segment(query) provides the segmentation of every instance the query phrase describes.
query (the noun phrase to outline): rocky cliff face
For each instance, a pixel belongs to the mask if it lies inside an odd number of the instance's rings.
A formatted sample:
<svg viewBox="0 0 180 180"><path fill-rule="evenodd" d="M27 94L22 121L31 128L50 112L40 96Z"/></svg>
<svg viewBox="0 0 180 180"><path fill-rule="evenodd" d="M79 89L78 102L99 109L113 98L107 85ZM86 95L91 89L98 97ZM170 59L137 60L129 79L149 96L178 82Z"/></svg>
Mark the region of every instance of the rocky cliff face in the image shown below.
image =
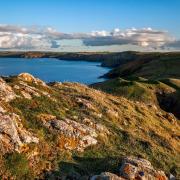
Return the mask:
<svg viewBox="0 0 180 180"><path fill-rule="evenodd" d="M0 79L0 176L3 179L11 178L12 179L54 179L58 178L71 179L133 179L167 179L166 176L172 174L178 177L179 149L179 131L180 129L178 120L174 117L172 122L168 117L167 113L158 107L135 101L130 101L123 97L113 96L77 83L53 83L47 84L27 73L23 73L14 77ZM165 171L165 173L160 171L160 169Z"/></svg>

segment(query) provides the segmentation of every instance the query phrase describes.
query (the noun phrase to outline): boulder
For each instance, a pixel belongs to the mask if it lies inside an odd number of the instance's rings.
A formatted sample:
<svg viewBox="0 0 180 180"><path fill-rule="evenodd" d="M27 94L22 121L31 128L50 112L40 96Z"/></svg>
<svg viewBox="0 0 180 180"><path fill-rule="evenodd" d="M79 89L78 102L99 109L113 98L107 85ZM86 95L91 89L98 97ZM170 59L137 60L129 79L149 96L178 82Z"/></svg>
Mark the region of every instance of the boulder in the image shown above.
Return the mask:
<svg viewBox="0 0 180 180"><path fill-rule="evenodd" d="M70 119L58 120L55 116L49 115L40 115L37 117L41 120L45 127L46 127L51 130L51 131L56 132L59 134L59 146L63 148L71 150L75 149L79 151L83 151L86 147L97 144L97 139L96 139L98 135L95 129L90 127L86 125L75 121Z"/></svg>
<svg viewBox="0 0 180 180"><path fill-rule="evenodd" d="M30 100L31 99L32 99L31 95L25 91L21 91L21 93L24 97L25 98Z"/></svg>
<svg viewBox="0 0 180 180"><path fill-rule="evenodd" d="M120 173L124 178L129 179L135 179L137 172L138 168L137 170L137 167L129 163L123 163L122 167L121 165Z"/></svg>
<svg viewBox="0 0 180 180"><path fill-rule="evenodd" d="M20 82L19 80L19 86L18 90L20 90L21 94L25 97L23 98L32 99L32 96L40 97L42 95L46 96L50 98L51 97L49 93L43 90L40 90L37 88L27 84L27 82L25 82L21 80Z"/></svg>
<svg viewBox="0 0 180 180"><path fill-rule="evenodd" d="M76 101L79 105L88 109L96 111L96 108L90 103L91 102L87 100L82 98L76 98Z"/></svg>
<svg viewBox="0 0 180 180"><path fill-rule="evenodd" d="M14 114L6 114L0 113L0 142L1 146L0 147L0 151L4 153L14 151L20 152L22 148L25 144L34 143L38 143L39 141L39 139L35 137L22 126L21 120L18 115Z"/></svg>
<svg viewBox="0 0 180 180"><path fill-rule="evenodd" d="M46 86L46 83L41 80L37 78L35 78L35 77L28 73L22 73L18 75L18 79L19 79L26 82L31 83L39 84L45 86Z"/></svg>
<svg viewBox="0 0 180 180"><path fill-rule="evenodd" d="M95 175L90 178L90 180L124 180L124 178L120 177L115 174L108 172L104 172L99 175Z"/></svg>
<svg viewBox="0 0 180 180"><path fill-rule="evenodd" d="M2 100L6 102L8 102L16 98L16 94L15 93L12 89L11 86L9 86L1 77L0 79L0 100Z"/></svg>
<svg viewBox="0 0 180 180"><path fill-rule="evenodd" d="M149 179L166 180L168 179L163 171L159 171L154 169L150 162L147 160L142 158L132 157L126 157L122 162L122 164L120 168L120 174L123 178L130 179L137 179L144 180Z"/></svg>
<svg viewBox="0 0 180 180"><path fill-rule="evenodd" d="M109 116L113 117L118 118L119 116L118 112L115 111L110 109L107 109L106 112Z"/></svg>

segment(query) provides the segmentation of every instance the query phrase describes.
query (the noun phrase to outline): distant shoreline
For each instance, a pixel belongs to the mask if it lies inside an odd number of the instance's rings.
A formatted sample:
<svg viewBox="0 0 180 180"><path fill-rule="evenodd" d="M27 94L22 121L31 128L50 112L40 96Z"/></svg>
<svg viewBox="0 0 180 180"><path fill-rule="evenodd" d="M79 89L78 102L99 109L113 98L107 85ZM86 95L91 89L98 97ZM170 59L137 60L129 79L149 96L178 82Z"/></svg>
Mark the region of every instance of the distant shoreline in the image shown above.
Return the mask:
<svg viewBox="0 0 180 180"><path fill-rule="evenodd" d="M110 73L116 68L130 62L138 60L149 61L162 58L172 58L176 57L176 58L180 59L180 52L138 52L134 51L116 52L51 52L29 51L25 52L7 51L0 51L0 58L26 58L30 59L37 58L56 58L60 60L73 61L79 61L96 62L100 62L102 67L104 67L111 68L109 72L99 77L99 78L103 78L108 79L110 78L109 73Z"/></svg>
<svg viewBox="0 0 180 180"><path fill-rule="evenodd" d="M180 52L138 52L134 51L114 52L52 52L34 51L0 51L0 58L30 58L28 59L35 58L56 58L60 60L77 61L86 61L99 62L103 63L101 65L105 67L109 67L113 68L128 62L136 59L140 57L151 56L155 57L162 56L172 56L177 55L175 56L180 56Z"/></svg>

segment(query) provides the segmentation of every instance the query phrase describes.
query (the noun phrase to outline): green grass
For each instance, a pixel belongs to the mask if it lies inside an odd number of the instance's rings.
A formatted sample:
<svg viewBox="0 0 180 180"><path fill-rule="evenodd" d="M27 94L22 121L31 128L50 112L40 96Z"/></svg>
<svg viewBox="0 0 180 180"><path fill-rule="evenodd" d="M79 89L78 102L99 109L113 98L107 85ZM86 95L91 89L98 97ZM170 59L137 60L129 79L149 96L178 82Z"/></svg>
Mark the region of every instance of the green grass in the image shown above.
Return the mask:
<svg viewBox="0 0 180 180"><path fill-rule="evenodd" d="M129 99L143 102L148 103L152 103L156 104L157 103L156 92L159 90L164 91L171 90L173 89L169 86L158 81L149 80L141 78L131 78L133 77L126 79L118 78L110 80L104 81L106 82L98 83L91 86L95 88L117 96L123 96Z"/></svg>
<svg viewBox="0 0 180 180"><path fill-rule="evenodd" d="M105 75L105 77L110 78L122 77L126 77L126 78L130 76L137 77L142 77L150 79L157 80L167 78L180 78L180 73L179 69L180 65L180 56L175 57L167 56L168 57L150 58L143 58L139 59L126 63L123 65L115 68Z"/></svg>
<svg viewBox="0 0 180 180"><path fill-rule="evenodd" d="M30 172L28 163L29 163L25 155L24 154L20 154L15 152L11 154L7 154L5 158L5 165L8 171L9 170L11 172L12 176L15 176L20 179L20 178L28 176L28 175Z"/></svg>

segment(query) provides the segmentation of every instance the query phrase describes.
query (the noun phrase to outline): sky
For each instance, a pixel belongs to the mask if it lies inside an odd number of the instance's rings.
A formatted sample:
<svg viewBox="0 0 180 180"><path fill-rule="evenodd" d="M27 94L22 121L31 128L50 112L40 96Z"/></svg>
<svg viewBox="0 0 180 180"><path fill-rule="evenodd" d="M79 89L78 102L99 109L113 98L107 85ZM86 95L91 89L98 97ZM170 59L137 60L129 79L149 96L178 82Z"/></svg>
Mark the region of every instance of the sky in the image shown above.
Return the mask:
<svg viewBox="0 0 180 180"><path fill-rule="evenodd" d="M0 50L39 50L62 51L122 51L129 50L152 51L169 51L180 50L180 0L0 0Z"/></svg>

